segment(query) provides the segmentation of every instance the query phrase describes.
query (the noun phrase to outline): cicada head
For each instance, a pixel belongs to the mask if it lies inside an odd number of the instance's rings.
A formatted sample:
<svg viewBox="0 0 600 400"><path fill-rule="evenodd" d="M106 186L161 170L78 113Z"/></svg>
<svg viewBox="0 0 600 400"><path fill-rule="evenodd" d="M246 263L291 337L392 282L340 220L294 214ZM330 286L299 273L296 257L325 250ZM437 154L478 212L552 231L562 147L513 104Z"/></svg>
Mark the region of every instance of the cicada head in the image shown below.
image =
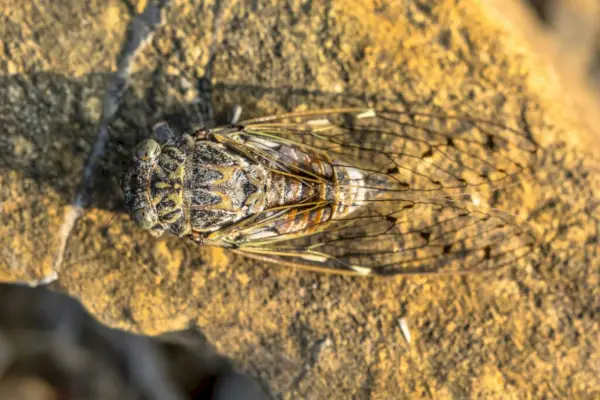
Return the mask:
<svg viewBox="0 0 600 400"><path fill-rule="evenodd" d="M159 220L157 212L151 201L151 193L150 180L154 169L158 161L161 151L161 147L159 143L152 139L148 139L141 142L135 149L132 162L125 173L121 181L121 186L124 196L124 203L126 210L132 217L135 222L143 229L150 230L156 226Z"/></svg>
<svg viewBox="0 0 600 400"><path fill-rule="evenodd" d="M169 139L163 143L158 140L147 139L138 144L134 152L131 164L124 175L121 183L125 201L125 208L139 227L149 231L155 236L159 236L166 230L179 236L183 236L189 233L189 225L184 222L183 199L183 187L185 172L185 159L193 147L193 140L188 134L179 137Z"/></svg>

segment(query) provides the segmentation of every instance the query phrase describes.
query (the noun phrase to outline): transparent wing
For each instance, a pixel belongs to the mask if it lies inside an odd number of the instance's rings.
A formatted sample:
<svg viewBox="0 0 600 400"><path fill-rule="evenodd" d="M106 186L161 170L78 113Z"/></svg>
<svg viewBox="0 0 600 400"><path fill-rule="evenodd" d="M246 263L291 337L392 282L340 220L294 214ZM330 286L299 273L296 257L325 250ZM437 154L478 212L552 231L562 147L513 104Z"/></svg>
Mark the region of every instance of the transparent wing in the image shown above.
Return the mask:
<svg viewBox="0 0 600 400"><path fill-rule="evenodd" d="M414 193L421 197L462 193L481 187L505 187L529 174L529 167L535 164L540 148L529 133L492 122L463 116L396 111L384 111L368 109L338 109L286 114L255 119L242 122L246 134L259 140L265 139L291 145L296 145L321 151L369 171L387 176L405 188L405 194Z"/></svg>
<svg viewBox="0 0 600 400"><path fill-rule="evenodd" d="M356 212L312 228L310 235L293 235L238 243L237 251L254 258L320 271L355 274L385 274L446 273L493 270L516 262L532 253L536 237L527 224L506 213L477 205L477 194L488 194L501 188L507 188L531 176L531 168L536 162L540 148L529 133L491 122L462 116L364 109L338 109L271 116L242 122L243 130L233 138L244 153L281 171L320 179L325 163L335 167L350 166L362 172L364 180L341 182L340 189L361 185L370 193L356 205Z"/></svg>
<svg viewBox="0 0 600 400"><path fill-rule="evenodd" d="M445 204L440 201L407 204L387 213L379 211L379 207L367 206L353 215L311 235L280 238L276 240L242 243L237 251L249 257L311 270L346 274L367 275L422 274L446 274L476 272L495 270L514 263L530 255L534 250L536 237L533 231L510 215L498 211L472 208L450 201Z"/></svg>

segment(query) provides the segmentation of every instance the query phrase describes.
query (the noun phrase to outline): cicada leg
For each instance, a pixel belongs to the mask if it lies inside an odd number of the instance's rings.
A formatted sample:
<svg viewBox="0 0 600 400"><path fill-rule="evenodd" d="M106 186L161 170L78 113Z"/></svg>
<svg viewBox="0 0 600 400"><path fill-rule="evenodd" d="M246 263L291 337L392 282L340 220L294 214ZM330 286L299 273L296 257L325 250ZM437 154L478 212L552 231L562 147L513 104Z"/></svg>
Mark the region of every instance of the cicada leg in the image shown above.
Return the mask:
<svg viewBox="0 0 600 400"><path fill-rule="evenodd" d="M274 257L258 252L251 252L246 249L232 249L231 251L244 257L258 261L265 262L269 264L273 264L290 267L307 271L332 274L339 275L354 276L381 275L369 268L363 269L359 267L354 269L350 268L336 267L328 267L283 260L278 257ZM302 258L303 254L297 254L289 253L288 256L298 256Z"/></svg>

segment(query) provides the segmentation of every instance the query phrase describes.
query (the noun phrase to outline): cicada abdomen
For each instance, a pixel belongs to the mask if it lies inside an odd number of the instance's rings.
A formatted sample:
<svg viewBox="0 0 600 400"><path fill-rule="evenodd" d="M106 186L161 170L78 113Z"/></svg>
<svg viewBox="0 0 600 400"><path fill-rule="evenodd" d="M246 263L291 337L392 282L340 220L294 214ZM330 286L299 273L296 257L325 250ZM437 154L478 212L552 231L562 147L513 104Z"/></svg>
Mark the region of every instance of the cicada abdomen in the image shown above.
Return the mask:
<svg viewBox="0 0 600 400"><path fill-rule="evenodd" d="M476 205L468 195L483 189L492 190L516 182L526 176L540 148L528 134L488 122L448 116L362 109L341 109L289 114L246 121L234 126L202 130L176 138L165 124L156 125L154 139L146 140L137 147L134 164L123 179L126 206L140 226L158 235L166 231L202 244L230 248L251 258L320 271L355 274L394 274L490 270L518 261L531 252L536 237L528 227L509 214Z"/></svg>

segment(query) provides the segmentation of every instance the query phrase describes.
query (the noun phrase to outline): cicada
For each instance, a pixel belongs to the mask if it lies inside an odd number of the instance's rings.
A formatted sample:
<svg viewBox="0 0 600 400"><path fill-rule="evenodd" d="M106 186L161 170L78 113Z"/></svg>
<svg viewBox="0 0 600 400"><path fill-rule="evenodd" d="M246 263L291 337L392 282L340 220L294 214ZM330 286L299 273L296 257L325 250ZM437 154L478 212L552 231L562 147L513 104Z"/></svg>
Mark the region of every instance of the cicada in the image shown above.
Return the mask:
<svg viewBox="0 0 600 400"><path fill-rule="evenodd" d="M315 271L355 275L438 274L491 270L515 263L531 253L536 236L528 226L511 214L480 205L476 193L508 187L528 175L537 158L540 147L528 132L473 118L404 111L346 108L291 113L254 119L212 129L202 128L177 136L164 121L154 126L152 138L142 141L134 151L132 164L122 180L126 208L138 226L157 236L167 232L203 245L223 247L253 259Z"/></svg>

